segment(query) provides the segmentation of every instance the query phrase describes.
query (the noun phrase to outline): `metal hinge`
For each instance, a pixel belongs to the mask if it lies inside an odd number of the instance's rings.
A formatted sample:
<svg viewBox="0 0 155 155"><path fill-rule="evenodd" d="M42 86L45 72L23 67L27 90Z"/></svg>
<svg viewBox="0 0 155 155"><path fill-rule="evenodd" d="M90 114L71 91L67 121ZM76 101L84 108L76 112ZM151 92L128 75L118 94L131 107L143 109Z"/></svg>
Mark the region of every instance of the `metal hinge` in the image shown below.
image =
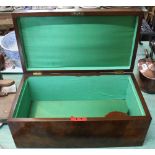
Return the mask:
<svg viewBox="0 0 155 155"><path fill-rule="evenodd" d="M119 71L114 71L115 74L124 74L124 71L122 70L117 70Z"/></svg>
<svg viewBox="0 0 155 155"><path fill-rule="evenodd" d="M33 72L33 75L40 76L38 75L42 75L42 72Z"/></svg>
<svg viewBox="0 0 155 155"><path fill-rule="evenodd" d="M84 12L72 12L72 15L75 16L83 16L84 14Z"/></svg>

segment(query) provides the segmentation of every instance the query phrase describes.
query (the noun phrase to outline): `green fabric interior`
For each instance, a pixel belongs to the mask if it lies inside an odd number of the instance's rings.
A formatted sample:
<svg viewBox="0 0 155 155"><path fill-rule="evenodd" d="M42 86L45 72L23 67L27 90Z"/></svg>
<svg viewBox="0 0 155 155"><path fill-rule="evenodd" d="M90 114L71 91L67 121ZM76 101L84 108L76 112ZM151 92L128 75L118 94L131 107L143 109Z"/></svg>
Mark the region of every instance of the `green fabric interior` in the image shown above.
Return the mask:
<svg viewBox="0 0 155 155"><path fill-rule="evenodd" d="M103 75L101 76L37 76L33 76L28 78L23 85L21 93L13 115L14 118L67 118L72 116L81 117L103 117L107 114L114 111L128 113L129 116L144 116L145 114L143 107L137 93L130 75Z"/></svg>
<svg viewBox="0 0 155 155"><path fill-rule="evenodd" d="M49 16L47 17L19 17L17 21L20 32L20 38L22 42L24 56L26 69L29 71L38 70L102 70L106 70L129 69L131 64L137 29L138 17L134 16Z"/></svg>

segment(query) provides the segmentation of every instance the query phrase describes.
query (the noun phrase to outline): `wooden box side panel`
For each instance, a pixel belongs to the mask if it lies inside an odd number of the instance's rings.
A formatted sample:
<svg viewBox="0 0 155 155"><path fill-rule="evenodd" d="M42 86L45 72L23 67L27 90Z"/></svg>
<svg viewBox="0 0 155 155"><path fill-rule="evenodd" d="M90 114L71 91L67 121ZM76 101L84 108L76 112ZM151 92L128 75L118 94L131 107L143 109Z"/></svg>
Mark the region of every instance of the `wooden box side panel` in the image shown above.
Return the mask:
<svg viewBox="0 0 155 155"><path fill-rule="evenodd" d="M149 127L150 121L149 119L142 119L138 120L113 120L97 121L75 122L64 121L42 122L12 122L14 121L9 122L9 126L13 136L15 142L17 147L22 148L79 148L102 147L108 147L129 146L142 145L144 141L147 131Z"/></svg>

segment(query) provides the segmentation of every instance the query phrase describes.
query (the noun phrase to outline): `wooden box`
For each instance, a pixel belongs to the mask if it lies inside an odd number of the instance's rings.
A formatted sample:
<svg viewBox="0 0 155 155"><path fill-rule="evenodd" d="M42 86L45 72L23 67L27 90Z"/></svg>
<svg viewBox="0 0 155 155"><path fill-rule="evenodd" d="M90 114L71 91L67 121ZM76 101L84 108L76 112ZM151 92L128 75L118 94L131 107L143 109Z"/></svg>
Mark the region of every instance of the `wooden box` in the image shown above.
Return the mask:
<svg viewBox="0 0 155 155"><path fill-rule="evenodd" d="M24 72L23 79L17 93L15 102L12 108L8 122L14 140L17 147L28 148L44 148L48 147L55 148L77 148L127 146L142 145L149 127L151 121L151 117L143 97L133 74L133 69L137 48L141 22L143 13L140 9L119 9L107 9L103 10L95 9L63 10L32 12L21 12L13 13L13 19Z"/></svg>

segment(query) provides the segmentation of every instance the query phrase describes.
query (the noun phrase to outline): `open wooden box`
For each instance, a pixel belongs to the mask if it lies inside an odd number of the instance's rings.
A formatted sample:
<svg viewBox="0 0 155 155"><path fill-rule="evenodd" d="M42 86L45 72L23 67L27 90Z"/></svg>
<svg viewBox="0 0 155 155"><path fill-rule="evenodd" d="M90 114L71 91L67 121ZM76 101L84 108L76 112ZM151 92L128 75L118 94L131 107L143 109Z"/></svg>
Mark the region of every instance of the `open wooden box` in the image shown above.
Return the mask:
<svg viewBox="0 0 155 155"><path fill-rule="evenodd" d="M18 90L15 102L8 121L12 135L17 147L25 147L30 148L41 147L54 147L58 148L77 147L90 147L125 146L142 145L151 121L151 117L137 83L133 74L133 70L137 47L142 15L141 9L129 9L87 10L82 9L76 10L70 10L34 12L23 12L13 13L13 19L24 72L23 79Z"/></svg>

